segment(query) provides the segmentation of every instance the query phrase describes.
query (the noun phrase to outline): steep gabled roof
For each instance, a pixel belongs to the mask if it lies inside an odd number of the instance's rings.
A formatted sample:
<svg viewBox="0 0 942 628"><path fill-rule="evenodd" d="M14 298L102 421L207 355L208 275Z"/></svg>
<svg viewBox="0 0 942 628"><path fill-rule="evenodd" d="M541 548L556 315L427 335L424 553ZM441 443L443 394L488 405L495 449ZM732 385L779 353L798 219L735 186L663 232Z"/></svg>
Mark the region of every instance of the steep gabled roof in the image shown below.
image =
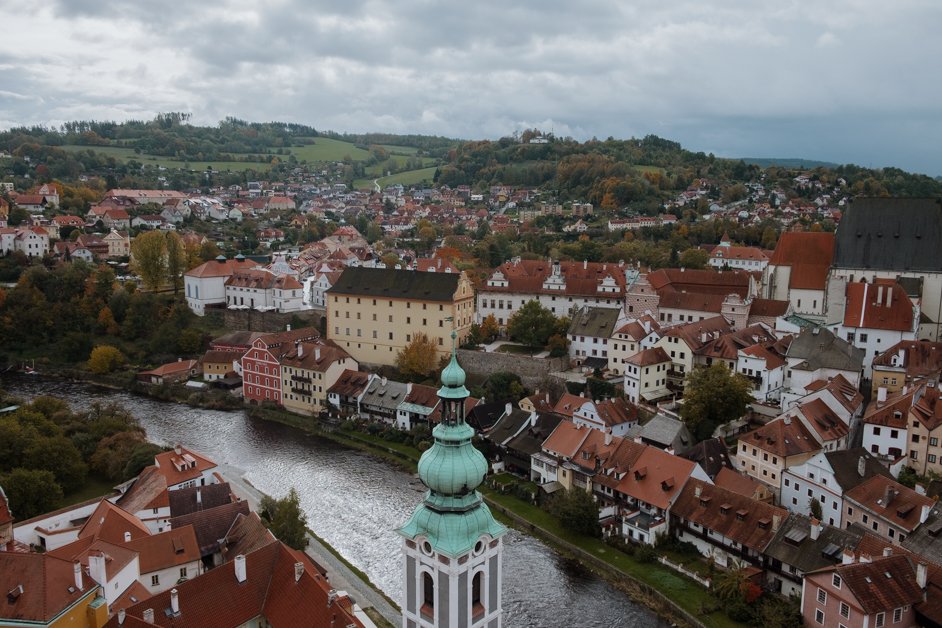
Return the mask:
<svg viewBox="0 0 942 628"><path fill-rule="evenodd" d="M772 421L765 425L739 437L739 443L758 448L783 458L814 452L822 447L801 421L786 416Z"/></svg>
<svg viewBox="0 0 942 628"><path fill-rule="evenodd" d="M865 614L890 611L897 608L918 603L923 600L923 593L915 579L915 571L907 556L892 555L887 557L880 557L870 562L859 562L828 567L813 573L825 573L836 572L853 595Z"/></svg>
<svg viewBox="0 0 942 628"><path fill-rule="evenodd" d="M61 613L100 587L89 578L83 575L84 589L75 589L73 565L71 561L44 554L0 551L0 589L7 597L0 608L0 621L12 620L14 626L21 622L37 622L46 626ZM12 593L22 585L22 592L11 596L7 592Z"/></svg>
<svg viewBox="0 0 942 628"><path fill-rule="evenodd" d="M200 560L200 553L193 525L184 525L164 532L133 540L125 544L125 547L139 554L140 574L145 574L173 567Z"/></svg>
<svg viewBox="0 0 942 628"><path fill-rule="evenodd" d="M833 264L836 269L875 269L895 271L919 271L942 272L942 256L938 255L942 247L942 200L929 198L881 198L856 198L844 213L836 233L836 243Z"/></svg>
<svg viewBox="0 0 942 628"><path fill-rule="evenodd" d="M824 290L827 280L827 276L834 254L835 238L833 233L821 232L782 232L769 266L790 266L789 288L805 290Z"/></svg>
<svg viewBox="0 0 942 628"><path fill-rule="evenodd" d="M86 521L78 534L79 539L88 537L102 540L113 543L120 544L124 543L125 533L130 533L132 539L151 535L149 529L135 516L105 499L104 498Z"/></svg>
<svg viewBox="0 0 942 628"><path fill-rule="evenodd" d="M357 267L348 267L326 292L332 296L356 296L372 298L405 299L420 301L431 301L452 302L462 275L450 273L436 273L389 269Z"/></svg>
<svg viewBox="0 0 942 628"><path fill-rule="evenodd" d="M913 331L915 311L904 289L893 280L877 280L873 284L861 282L848 283L846 287L846 303L843 322L844 327L897 331Z"/></svg>
<svg viewBox="0 0 942 628"><path fill-rule="evenodd" d="M930 508L936 504L934 500L898 483L890 477L875 475L845 493L845 499L849 499L878 516L907 531L911 531L920 525L923 508Z"/></svg>

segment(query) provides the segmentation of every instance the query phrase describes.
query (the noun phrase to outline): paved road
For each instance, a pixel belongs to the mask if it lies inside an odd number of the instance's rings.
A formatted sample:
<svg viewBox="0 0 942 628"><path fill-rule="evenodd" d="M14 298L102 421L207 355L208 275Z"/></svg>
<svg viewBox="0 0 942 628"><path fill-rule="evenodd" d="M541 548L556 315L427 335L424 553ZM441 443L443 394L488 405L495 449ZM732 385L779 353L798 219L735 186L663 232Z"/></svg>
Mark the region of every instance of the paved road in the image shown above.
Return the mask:
<svg viewBox="0 0 942 628"><path fill-rule="evenodd" d="M328 580L336 590L346 591L356 604L363 608L373 607L384 617L395 626L403 625L401 613L396 609L368 583L364 581L331 553L319 540L308 534L309 543L306 553L316 562L326 569ZM218 464L219 471L237 495L248 502L251 509L257 512L262 493L244 479L242 470L230 465Z"/></svg>

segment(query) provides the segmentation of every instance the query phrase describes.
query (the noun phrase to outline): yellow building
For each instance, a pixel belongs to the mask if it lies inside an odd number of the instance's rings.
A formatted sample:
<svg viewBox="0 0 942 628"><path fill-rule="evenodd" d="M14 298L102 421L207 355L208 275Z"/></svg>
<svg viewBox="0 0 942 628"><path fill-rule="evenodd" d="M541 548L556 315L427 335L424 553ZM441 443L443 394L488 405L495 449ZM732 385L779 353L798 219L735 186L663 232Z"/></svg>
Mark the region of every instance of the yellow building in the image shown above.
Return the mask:
<svg viewBox="0 0 942 628"><path fill-rule="evenodd" d="M439 357L449 356L451 348L451 331L457 331L459 345L467 335L474 317L474 295L471 283L464 274L413 271L354 267L345 269L333 286L326 291L327 337L349 353L358 362L373 365L393 365L399 352L421 331L435 343Z"/></svg>
<svg viewBox="0 0 942 628"><path fill-rule="evenodd" d="M5 604L0 605L0 626L32 626L56 628L102 628L108 620L108 606L101 594L99 585L84 573L80 564L43 554L0 551L0 587L6 594Z"/></svg>
<svg viewBox="0 0 942 628"><path fill-rule="evenodd" d="M282 383L282 404L287 410L301 414L316 415L327 408L327 390L335 384L342 373L347 369L354 371L358 370L358 364L349 354L332 343L326 344L305 342L297 344L295 349L284 355L280 359Z"/></svg>

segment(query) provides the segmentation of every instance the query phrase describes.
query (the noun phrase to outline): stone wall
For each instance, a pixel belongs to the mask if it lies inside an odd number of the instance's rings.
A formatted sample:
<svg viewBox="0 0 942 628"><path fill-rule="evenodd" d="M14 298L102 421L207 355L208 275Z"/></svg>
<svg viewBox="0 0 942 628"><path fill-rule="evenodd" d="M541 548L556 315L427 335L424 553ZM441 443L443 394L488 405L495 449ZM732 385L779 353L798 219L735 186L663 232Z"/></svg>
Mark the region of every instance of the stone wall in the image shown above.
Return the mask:
<svg viewBox="0 0 942 628"><path fill-rule="evenodd" d="M568 357L548 358L538 358L508 353L476 351L459 349L458 354L459 363L465 371L474 377L483 379L493 373L503 371L512 372L519 375L524 386L533 389L552 372L566 370L568 366Z"/></svg>
<svg viewBox="0 0 942 628"><path fill-rule="evenodd" d="M273 332L284 331L294 317L300 318L307 324L321 330L321 320L324 316L324 312L319 310L303 310L289 313L263 312L248 309L244 310L228 310L224 310L224 324L227 329L263 332Z"/></svg>

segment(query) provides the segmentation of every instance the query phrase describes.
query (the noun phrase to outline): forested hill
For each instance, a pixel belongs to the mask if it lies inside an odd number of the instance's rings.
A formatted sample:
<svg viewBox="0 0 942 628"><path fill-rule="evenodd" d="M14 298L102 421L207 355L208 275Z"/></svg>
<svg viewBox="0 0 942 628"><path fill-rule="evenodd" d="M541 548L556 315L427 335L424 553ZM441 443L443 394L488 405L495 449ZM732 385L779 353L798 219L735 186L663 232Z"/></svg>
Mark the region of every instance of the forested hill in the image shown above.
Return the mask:
<svg viewBox="0 0 942 628"><path fill-rule="evenodd" d="M73 182L84 176L103 176L109 186L146 187L159 181L178 190L199 187L208 181L201 173L208 170L225 174L212 180L227 185L256 177L279 178L298 167L314 170L317 163L340 162L346 164L343 177L348 183L371 187L374 179L398 172L402 182L428 181L440 185L468 185L480 192L494 185L541 187L561 201L584 200L606 208L616 207L648 212L693 184L705 184L722 191L731 189L728 200L736 200L750 183L765 182L790 190L793 178L800 173L829 185L842 178L852 194L907 196L942 196L942 181L892 168L870 169L849 165L830 167L812 162L765 165L689 151L678 143L651 135L640 139L575 141L532 129L494 141L464 141L443 137L378 133L340 134L301 124L276 122L249 122L229 117L214 126L191 125L188 114L168 113L147 121L106 122L74 121L57 128L22 127L0 132L0 177L4 180Z"/></svg>

